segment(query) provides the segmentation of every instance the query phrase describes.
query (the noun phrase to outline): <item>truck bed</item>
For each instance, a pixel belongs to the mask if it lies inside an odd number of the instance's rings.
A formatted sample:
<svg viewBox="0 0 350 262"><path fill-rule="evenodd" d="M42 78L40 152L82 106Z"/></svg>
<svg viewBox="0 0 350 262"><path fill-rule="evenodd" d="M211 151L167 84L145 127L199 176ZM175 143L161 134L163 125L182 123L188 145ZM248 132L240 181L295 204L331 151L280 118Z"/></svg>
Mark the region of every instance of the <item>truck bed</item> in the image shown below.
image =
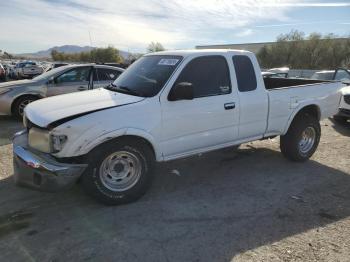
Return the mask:
<svg viewBox="0 0 350 262"><path fill-rule="evenodd" d="M337 113L340 99L339 90L340 82L300 79L270 79L264 79L265 84L267 83L268 94L269 98L269 110L267 134L272 135L283 134L287 131L289 124L288 124L293 118L295 113L299 111L299 109L307 105L312 104L316 105L319 109L319 118L321 119L332 116Z"/></svg>
<svg viewBox="0 0 350 262"><path fill-rule="evenodd" d="M294 87L309 85L324 83L328 83L332 81L321 80L305 79L301 79L281 78L264 78L264 80L265 88L268 90L281 88Z"/></svg>

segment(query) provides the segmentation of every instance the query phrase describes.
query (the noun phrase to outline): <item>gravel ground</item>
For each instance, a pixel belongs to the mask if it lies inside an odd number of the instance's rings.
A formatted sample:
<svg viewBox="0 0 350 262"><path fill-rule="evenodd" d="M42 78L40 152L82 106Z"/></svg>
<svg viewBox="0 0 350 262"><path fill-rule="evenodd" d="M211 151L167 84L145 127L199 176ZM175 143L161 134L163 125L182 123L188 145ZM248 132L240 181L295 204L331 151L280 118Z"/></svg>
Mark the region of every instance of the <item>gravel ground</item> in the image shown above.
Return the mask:
<svg viewBox="0 0 350 262"><path fill-rule="evenodd" d="M322 137L318 150L310 161L303 163L292 163L283 158L279 151L279 139L259 141L242 145L236 153L230 148L187 159L158 165L154 183L150 191L136 203L114 207L106 207L85 196L78 185L69 191L53 194L37 192L13 186L12 177L12 146L8 139L11 132L20 128L20 124L8 118L1 118L0 123L1 144L0 149L0 261L191 261L350 261L350 125L340 126L328 120L322 122Z"/></svg>

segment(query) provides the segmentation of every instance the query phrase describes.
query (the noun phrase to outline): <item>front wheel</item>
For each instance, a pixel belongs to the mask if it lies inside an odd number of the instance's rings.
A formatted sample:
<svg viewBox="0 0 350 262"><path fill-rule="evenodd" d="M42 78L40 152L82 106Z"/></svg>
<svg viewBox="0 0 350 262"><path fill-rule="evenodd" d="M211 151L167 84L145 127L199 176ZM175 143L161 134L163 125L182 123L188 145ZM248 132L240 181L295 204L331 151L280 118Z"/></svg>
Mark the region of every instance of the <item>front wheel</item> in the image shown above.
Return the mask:
<svg viewBox="0 0 350 262"><path fill-rule="evenodd" d="M151 183L154 161L154 154L150 147L145 143L136 139L123 139L119 141L107 143L91 152L89 156L89 167L82 177L82 186L86 193L101 202L108 205L115 205L128 203L136 200L143 196Z"/></svg>
<svg viewBox="0 0 350 262"><path fill-rule="evenodd" d="M38 100L38 97L33 96L29 95L26 95L21 97L16 100L13 106L13 112L15 117L21 119L23 116L25 107L30 103L36 100Z"/></svg>
<svg viewBox="0 0 350 262"><path fill-rule="evenodd" d="M302 162L307 160L313 155L317 148L320 140L321 132L321 128L318 120L314 117L307 114L297 116L293 121L288 131L285 135L281 136L280 143L281 152L282 152L284 156L293 161Z"/></svg>

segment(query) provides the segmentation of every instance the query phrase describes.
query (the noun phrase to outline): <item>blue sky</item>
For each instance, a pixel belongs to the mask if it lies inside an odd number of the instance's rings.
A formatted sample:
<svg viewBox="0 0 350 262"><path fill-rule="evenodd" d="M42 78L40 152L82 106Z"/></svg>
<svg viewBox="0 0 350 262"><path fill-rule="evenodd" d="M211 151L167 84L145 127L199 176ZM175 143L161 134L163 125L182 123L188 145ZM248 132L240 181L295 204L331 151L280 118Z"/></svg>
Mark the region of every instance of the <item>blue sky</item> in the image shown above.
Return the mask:
<svg viewBox="0 0 350 262"><path fill-rule="evenodd" d="M277 35L296 29L308 34L312 32L333 33L342 36L350 36L350 1L294 0L247 0L243 1L225 0L173 0L163 1L151 0L115 1L105 0L12 0L2 2L0 6L0 22L2 29L0 36L0 49L13 53L21 53L37 51L64 44L88 45L103 47L110 45L126 51L137 52L144 52L148 44L152 41L159 41L168 49L192 48L197 45L275 41Z"/></svg>

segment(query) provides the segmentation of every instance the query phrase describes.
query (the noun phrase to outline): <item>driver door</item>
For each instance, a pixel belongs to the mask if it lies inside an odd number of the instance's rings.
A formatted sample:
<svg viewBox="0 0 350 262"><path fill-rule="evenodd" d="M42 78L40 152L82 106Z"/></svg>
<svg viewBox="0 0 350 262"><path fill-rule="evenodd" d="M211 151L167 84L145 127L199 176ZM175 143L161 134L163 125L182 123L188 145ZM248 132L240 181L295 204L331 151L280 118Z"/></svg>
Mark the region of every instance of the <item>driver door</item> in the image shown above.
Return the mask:
<svg viewBox="0 0 350 262"><path fill-rule="evenodd" d="M213 55L214 56L203 56L192 59L183 69L172 86L173 89L177 83L189 83L193 86L194 96L194 100L189 100L169 101L167 94L162 96L161 100L162 116L162 125L161 146L163 154L165 158L171 158L196 152L208 148L220 147L221 145L232 143L238 136L238 123L239 119L238 104L238 97L236 92L232 90L229 67L225 57Z"/></svg>
<svg viewBox="0 0 350 262"><path fill-rule="evenodd" d="M69 93L88 90L90 85L91 66L85 66L83 67L77 67L69 70L58 76L53 79L53 81L48 84L47 96L51 96Z"/></svg>

